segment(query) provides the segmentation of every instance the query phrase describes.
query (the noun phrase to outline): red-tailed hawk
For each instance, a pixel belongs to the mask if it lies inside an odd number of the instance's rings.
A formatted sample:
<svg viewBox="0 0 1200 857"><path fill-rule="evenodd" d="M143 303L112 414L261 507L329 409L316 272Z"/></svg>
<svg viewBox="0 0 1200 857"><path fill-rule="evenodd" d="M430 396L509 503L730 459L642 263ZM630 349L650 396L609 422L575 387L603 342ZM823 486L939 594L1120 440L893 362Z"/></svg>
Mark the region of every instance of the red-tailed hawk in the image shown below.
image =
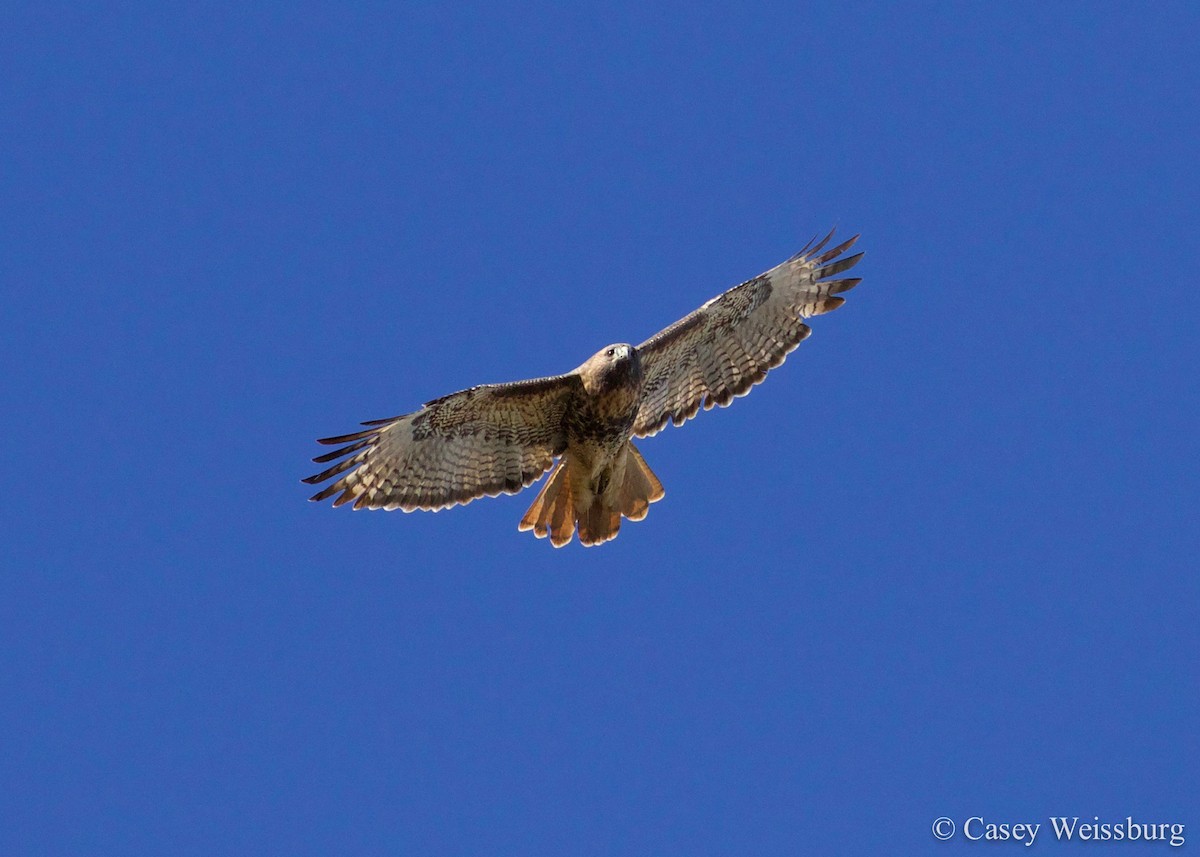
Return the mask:
<svg viewBox="0 0 1200 857"><path fill-rule="evenodd" d="M636 347L625 343L607 346L568 374L505 384L476 386L426 403L418 412L364 423L366 430L318 441L342 447L312 460L321 463L344 459L304 481L313 484L339 477L310 499L317 502L334 496L334 506L352 503L354 509L440 510L481 497L521 491L559 462L518 526L560 547L568 543L577 529L582 545L598 545L617 536L622 516L637 521L647 516L649 504L664 497L663 487L630 439L655 435L669 422L680 426L702 407L725 406L751 389L811 332L802 319L834 310L845 301L837 295L857 285L860 279L830 279L857 264L863 253L839 259L858 236L822 253L833 234L765 273L731 289Z"/></svg>

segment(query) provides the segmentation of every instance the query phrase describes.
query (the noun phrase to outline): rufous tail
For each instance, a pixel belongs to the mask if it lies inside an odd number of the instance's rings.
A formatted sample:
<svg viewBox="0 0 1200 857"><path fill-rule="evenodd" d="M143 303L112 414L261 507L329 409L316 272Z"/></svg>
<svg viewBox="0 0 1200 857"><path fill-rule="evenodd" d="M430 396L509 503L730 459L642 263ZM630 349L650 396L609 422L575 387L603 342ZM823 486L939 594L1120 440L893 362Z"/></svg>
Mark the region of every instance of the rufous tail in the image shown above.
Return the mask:
<svg viewBox="0 0 1200 857"><path fill-rule="evenodd" d="M650 503L660 500L665 494L662 485L633 444L629 442L623 454L625 459L622 485L615 493L604 491L593 493L577 483L567 455L563 457L519 524L520 531L532 530L538 538L549 537L555 548L568 544L577 528L581 543L587 546L597 545L617 537L622 516L637 521L646 517Z"/></svg>

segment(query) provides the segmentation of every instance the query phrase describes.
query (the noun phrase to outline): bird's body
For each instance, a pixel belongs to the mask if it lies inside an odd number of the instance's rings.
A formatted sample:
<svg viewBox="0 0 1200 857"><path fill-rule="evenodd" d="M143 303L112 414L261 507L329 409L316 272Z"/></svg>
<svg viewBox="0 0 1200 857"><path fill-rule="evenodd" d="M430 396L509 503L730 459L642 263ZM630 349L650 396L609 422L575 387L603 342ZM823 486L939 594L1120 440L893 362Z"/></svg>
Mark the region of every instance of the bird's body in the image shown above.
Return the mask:
<svg viewBox="0 0 1200 857"><path fill-rule="evenodd" d="M636 521L644 517L650 503L664 496L661 484L630 442L642 395L643 375L638 349L628 344L616 344L600 351L574 371L582 380L564 414L563 431L567 441L558 466L518 526L523 530L532 529L537 537L549 536L556 547L567 543L577 527L581 543L591 546L616 537L622 515Z"/></svg>
<svg viewBox="0 0 1200 857"><path fill-rule="evenodd" d="M311 498L317 501L336 496L334 506L352 502L356 508L442 509L483 496L517 492L554 466L553 472L518 526L550 540L557 548L569 542L576 530L585 546L616 538L622 517L640 521L664 490L630 439L655 434L669 422L679 425L703 408L726 405L762 380L811 330L800 319L836 309L844 300L836 295L857 285L858 279L827 279L855 265L863 254L832 261L855 242L856 237L818 256L828 238L771 270L728 291L640 345L617 344L602 349L569 374L512 383L475 387L431 401L413 414L365 423L369 429L320 441L344 446L313 461L343 460L305 481L313 484L340 477Z"/></svg>

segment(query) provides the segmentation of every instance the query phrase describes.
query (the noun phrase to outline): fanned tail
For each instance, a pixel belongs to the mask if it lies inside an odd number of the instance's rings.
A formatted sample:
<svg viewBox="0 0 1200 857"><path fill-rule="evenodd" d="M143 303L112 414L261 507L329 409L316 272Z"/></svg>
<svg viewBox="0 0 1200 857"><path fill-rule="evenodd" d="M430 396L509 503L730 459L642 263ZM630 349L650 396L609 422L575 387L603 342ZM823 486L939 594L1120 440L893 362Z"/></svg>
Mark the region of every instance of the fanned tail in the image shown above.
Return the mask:
<svg viewBox="0 0 1200 857"><path fill-rule="evenodd" d="M624 459L622 482L618 490L595 492L590 490L577 475L569 457L564 456L517 526L522 531L532 530L539 539L549 537L553 546L561 547L569 543L577 528L581 544L588 546L599 545L618 536L622 516L635 521L645 519L650 504L662 498L665 493L661 484L633 444L629 443L622 455Z"/></svg>

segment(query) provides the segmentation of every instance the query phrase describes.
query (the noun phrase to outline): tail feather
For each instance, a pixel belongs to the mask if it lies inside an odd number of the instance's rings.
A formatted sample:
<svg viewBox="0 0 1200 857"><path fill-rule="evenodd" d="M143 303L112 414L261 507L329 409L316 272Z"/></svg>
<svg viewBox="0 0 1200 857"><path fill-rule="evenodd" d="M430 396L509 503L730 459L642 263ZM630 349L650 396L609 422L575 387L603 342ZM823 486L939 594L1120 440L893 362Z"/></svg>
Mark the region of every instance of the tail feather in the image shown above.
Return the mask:
<svg viewBox="0 0 1200 857"><path fill-rule="evenodd" d="M557 548L569 542L574 528L573 504L569 484L567 461L564 456L519 523L518 530L523 531L532 529L536 537L541 538L551 537L552 544Z"/></svg>
<svg viewBox="0 0 1200 857"><path fill-rule="evenodd" d="M661 483L657 477L650 469L636 447L630 442L628 449L624 481L619 497L620 513L632 521L640 521L646 517L650 504L662 498L665 492Z"/></svg>
<svg viewBox="0 0 1200 857"><path fill-rule="evenodd" d="M556 548L569 543L577 528L581 544L588 546L597 545L615 538L619 531L622 516L636 521L645 518L650 504L662 498L665 493L661 484L633 444L629 443L625 449L622 482L617 490L594 493L581 483L568 455L563 457L519 523L520 531L532 530L539 539L548 537Z"/></svg>
<svg viewBox="0 0 1200 857"><path fill-rule="evenodd" d="M619 532L621 515L617 509L608 507L601 496L597 495L593 499L588 509L577 520L579 536L581 544L588 546L598 545L615 538Z"/></svg>
<svg viewBox="0 0 1200 857"><path fill-rule="evenodd" d="M547 534L543 527L539 527L539 523L544 511L548 485L553 483L557 475L557 468L546 485L541 489L528 509L518 524L518 530L523 532L533 529L537 538L544 538Z"/></svg>
<svg viewBox="0 0 1200 857"><path fill-rule="evenodd" d="M550 540L554 547L561 547L570 542L574 533L577 511L572 490L572 477L571 470L564 462L561 466L562 474L556 495L548 499L549 504L548 515Z"/></svg>

